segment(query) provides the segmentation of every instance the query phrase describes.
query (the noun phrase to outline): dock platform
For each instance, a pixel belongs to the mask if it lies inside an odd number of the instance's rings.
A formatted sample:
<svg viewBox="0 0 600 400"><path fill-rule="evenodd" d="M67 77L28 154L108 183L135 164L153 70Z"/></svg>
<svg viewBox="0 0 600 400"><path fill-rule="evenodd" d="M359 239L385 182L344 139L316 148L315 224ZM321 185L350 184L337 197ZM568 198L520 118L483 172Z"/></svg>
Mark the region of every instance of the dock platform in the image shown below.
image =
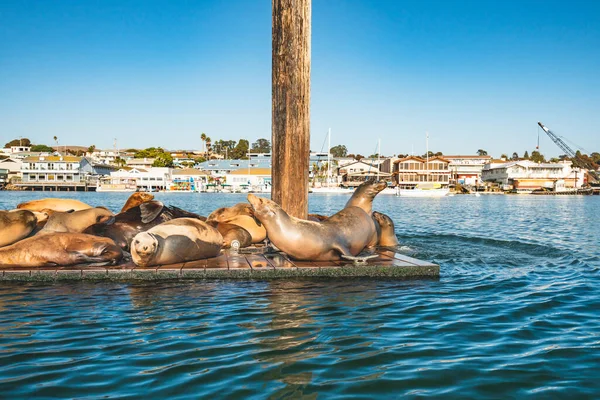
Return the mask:
<svg viewBox="0 0 600 400"><path fill-rule="evenodd" d="M261 250L236 253L231 251L222 251L218 257L214 258L169 265L141 268L132 263L103 267L81 265L77 266L28 268L0 267L0 281L39 281L44 282L81 280L82 281L140 281L185 280L210 279L241 279L260 280L309 277L409 279L438 279L440 272L439 265L409 257L386 248L377 248L378 256L361 265L357 265L349 261L293 261L284 254L276 252L266 253Z"/></svg>

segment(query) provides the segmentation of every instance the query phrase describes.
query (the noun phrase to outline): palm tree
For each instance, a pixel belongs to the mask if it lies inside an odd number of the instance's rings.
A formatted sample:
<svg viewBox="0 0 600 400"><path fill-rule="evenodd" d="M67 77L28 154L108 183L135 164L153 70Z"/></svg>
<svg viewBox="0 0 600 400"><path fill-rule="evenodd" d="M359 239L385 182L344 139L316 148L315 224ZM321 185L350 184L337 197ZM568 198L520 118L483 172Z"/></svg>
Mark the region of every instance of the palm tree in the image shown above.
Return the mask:
<svg viewBox="0 0 600 400"><path fill-rule="evenodd" d="M58 138L57 136L53 136L53 139L55 143L56 149L54 150L58 152L59 151L58 146Z"/></svg>
<svg viewBox="0 0 600 400"><path fill-rule="evenodd" d="M206 145L206 150L210 155L211 151L211 142L212 142L211 138L207 136L205 139Z"/></svg>
<svg viewBox="0 0 600 400"><path fill-rule="evenodd" d="M201 135L201 139L203 143L203 153L207 152L206 151L205 147L205 143L207 138L207 135L203 132Z"/></svg>

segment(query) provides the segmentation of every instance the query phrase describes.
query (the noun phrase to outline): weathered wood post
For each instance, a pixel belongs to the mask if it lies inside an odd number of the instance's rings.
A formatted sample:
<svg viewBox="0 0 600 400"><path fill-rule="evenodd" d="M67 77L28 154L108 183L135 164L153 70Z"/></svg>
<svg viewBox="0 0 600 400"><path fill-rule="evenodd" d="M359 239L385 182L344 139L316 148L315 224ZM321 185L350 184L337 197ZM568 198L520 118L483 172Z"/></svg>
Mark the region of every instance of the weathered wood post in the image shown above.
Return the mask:
<svg viewBox="0 0 600 400"><path fill-rule="evenodd" d="M308 185L310 138L310 69L311 61L310 50L311 28L311 0L272 0L272 180L272 199L291 215L300 218L306 218L308 211Z"/></svg>

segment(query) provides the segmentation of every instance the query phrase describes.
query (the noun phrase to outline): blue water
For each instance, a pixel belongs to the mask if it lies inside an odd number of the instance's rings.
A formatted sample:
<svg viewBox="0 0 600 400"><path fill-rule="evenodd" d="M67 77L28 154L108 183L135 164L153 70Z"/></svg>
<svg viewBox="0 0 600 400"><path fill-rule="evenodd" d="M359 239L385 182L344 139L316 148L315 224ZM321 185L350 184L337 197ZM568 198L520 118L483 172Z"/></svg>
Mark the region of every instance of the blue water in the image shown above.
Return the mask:
<svg viewBox="0 0 600 400"><path fill-rule="evenodd" d="M379 196L374 207L394 218L403 253L442 264L440 280L387 281L373 280L208 281L131 284L118 283L0 284L0 397L5 398L218 398L393 398L401 396L447 398L600 398L600 197L466 196L438 199L413 199ZM204 215L219 206L243 201L244 195L158 194L157 199ZM328 214L340 208L348 197L311 195L310 211ZM88 203L119 209L127 195L84 193L75 195ZM49 195L38 193L5 193L0 193L0 208L11 208L24 199Z"/></svg>

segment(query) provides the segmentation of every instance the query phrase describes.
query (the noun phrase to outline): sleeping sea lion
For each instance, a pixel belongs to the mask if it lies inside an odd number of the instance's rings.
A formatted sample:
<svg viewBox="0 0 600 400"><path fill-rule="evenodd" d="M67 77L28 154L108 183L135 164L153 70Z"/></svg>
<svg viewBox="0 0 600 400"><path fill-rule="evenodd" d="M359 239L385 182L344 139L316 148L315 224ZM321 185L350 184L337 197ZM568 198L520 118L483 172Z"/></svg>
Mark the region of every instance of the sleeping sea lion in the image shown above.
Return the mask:
<svg viewBox="0 0 600 400"><path fill-rule="evenodd" d="M172 264L214 257L218 255L223 243L223 238L217 230L204 222L193 218L178 218L156 226L135 236L131 245L131 254L133 262L137 265L143 267L158 265Z"/></svg>
<svg viewBox="0 0 600 400"><path fill-rule="evenodd" d="M165 206L161 201L153 200L130 209L122 213L117 214L113 223L109 225L103 224L94 224L84 231L84 233L111 238L120 247L124 250L128 251L132 240L134 236L153 227L170 220L184 217L195 218L203 221L207 218L188 212L176 207L171 207Z"/></svg>
<svg viewBox="0 0 600 400"><path fill-rule="evenodd" d="M80 264L103 265L114 265L122 258L123 254L121 250L111 239L78 233L44 233L23 240L9 246L0 249L0 265L15 267L37 267L64 266Z"/></svg>
<svg viewBox="0 0 600 400"><path fill-rule="evenodd" d="M317 214L308 214L307 219L307 220L316 222L320 222L324 221L329 218L328 217L323 215Z"/></svg>
<svg viewBox="0 0 600 400"><path fill-rule="evenodd" d="M78 200L73 199L53 198L42 199L34 200L19 204L17 207L19 209L26 209L32 211L40 211L47 209L57 211L67 211L71 210L76 211L92 208L93 207Z"/></svg>
<svg viewBox="0 0 600 400"><path fill-rule="evenodd" d="M139 205L150 201L154 199L154 195L149 193L141 192L135 192L129 197L120 212L124 212L130 209Z"/></svg>
<svg viewBox="0 0 600 400"><path fill-rule="evenodd" d="M343 256L355 256L365 249L374 247L377 242L377 235L373 219L363 209L353 206L347 207L322 222L307 221L290 216L275 202L249 194L248 199L254 210L254 214L266 228L269 239L276 247L293 258L299 260L338 260Z"/></svg>
<svg viewBox="0 0 600 400"><path fill-rule="evenodd" d="M0 247L7 246L26 238L36 227L37 223L37 219L33 212L26 210L17 210L13 211L0 211Z"/></svg>
<svg viewBox="0 0 600 400"><path fill-rule="evenodd" d="M69 212L62 212L56 211L51 213L45 225L40 232L83 232L89 227L95 224L108 224L114 221L114 213L103 207L97 207L84 210Z"/></svg>
<svg viewBox="0 0 600 400"><path fill-rule="evenodd" d="M366 212L370 215L372 215L372 202L376 195L387 187L387 185L384 181L379 182L372 180L370 181L366 181L356 188L351 197L347 202L345 207L354 206L362 208Z"/></svg>
<svg viewBox="0 0 600 400"><path fill-rule="evenodd" d="M395 229L394 224L391 218L385 214L374 211L372 216L376 223L378 234L378 245L385 247L395 247L399 245L399 243L395 233Z"/></svg>
<svg viewBox="0 0 600 400"><path fill-rule="evenodd" d="M248 231L241 227L237 225L225 223L218 223L213 221L211 222L206 222L211 226L216 228L223 237L223 248L228 248L232 247L232 242L236 241L239 243L239 247L242 248L249 247L252 243L252 237Z"/></svg>
<svg viewBox="0 0 600 400"><path fill-rule="evenodd" d="M246 203L239 203L231 207L226 207L220 208L212 212L207 218L207 222L213 222L234 224L243 228L251 234L252 238L252 243L259 243L265 240L266 236L266 231L264 227L254 216L252 207Z"/></svg>

